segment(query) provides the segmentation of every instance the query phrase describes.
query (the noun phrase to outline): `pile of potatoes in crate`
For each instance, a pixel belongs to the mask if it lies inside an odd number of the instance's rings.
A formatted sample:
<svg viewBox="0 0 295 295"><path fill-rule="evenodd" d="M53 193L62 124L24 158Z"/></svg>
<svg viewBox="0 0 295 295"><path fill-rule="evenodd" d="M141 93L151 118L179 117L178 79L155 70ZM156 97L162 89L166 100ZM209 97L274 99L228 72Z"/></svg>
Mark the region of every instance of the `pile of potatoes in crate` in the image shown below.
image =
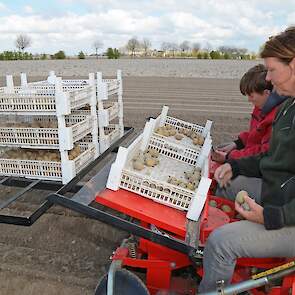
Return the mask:
<svg viewBox="0 0 295 295"><path fill-rule="evenodd" d="M103 107L104 109L108 109L114 106L114 102L107 101L103 101ZM81 106L81 110L90 110L91 108L89 104L85 104L82 108Z"/></svg>
<svg viewBox="0 0 295 295"><path fill-rule="evenodd" d="M30 122L23 122L5 123L1 123L1 127L5 127L20 128L58 128L58 124L56 120L52 120L45 121L34 120Z"/></svg>
<svg viewBox="0 0 295 295"><path fill-rule="evenodd" d="M197 188L201 178L201 168L195 167L192 172L184 172L184 179L182 178L179 179L173 176L168 176L168 178L167 182L174 185L184 188L194 191Z"/></svg>
<svg viewBox="0 0 295 295"><path fill-rule="evenodd" d="M157 150L150 148L143 152L141 151L136 154L132 159L132 165L134 170L140 171L144 169L146 167L152 167L152 168L159 164L159 158L158 160L159 154L159 153Z"/></svg>
<svg viewBox="0 0 295 295"><path fill-rule="evenodd" d="M162 136L169 137L173 136L175 139L180 141L185 137L187 137L191 139L193 144L196 145L203 145L204 143L204 137L199 133L198 133L191 129L185 128L181 128L178 130L174 127L171 125L164 125L164 126L156 128L155 133L160 135Z"/></svg>
<svg viewBox="0 0 295 295"><path fill-rule="evenodd" d="M1 158L10 159L26 160L41 161L47 161L60 162L61 160L60 156L60 152L56 150L41 150L29 149L18 148L14 149L11 149L4 152L1 156ZM69 160L73 160L81 154L81 151L80 146L76 145L70 152L69 150Z"/></svg>

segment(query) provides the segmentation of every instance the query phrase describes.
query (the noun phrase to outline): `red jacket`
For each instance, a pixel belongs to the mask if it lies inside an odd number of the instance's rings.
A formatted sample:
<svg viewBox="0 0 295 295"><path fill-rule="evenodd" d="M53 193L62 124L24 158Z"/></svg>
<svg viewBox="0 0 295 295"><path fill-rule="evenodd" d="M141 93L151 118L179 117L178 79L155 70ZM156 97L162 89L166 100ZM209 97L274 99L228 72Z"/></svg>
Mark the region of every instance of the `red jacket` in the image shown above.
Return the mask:
<svg viewBox="0 0 295 295"><path fill-rule="evenodd" d="M268 150L272 129L272 123L276 114L277 110L279 106L287 97L280 96L276 93L272 93L269 97L267 102L265 106L261 109L254 107L251 118L249 131L241 132L235 142L237 146L237 149L231 151L227 156L227 158L234 159L255 155Z"/></svg>
<svg viewBox="0 0 295 295"><path fill-rule="evenodd" d="M270 137L271 136L272 122L275 116L277 108L275 108L269 113L265 116L261 116L261 109L255 107L252 113L252 118L251 118L249 131L241 132L238 137L238 140L235 141L238 149L233 150L229 153L228 158L235 159L251 156L268 150Z"/></svg>

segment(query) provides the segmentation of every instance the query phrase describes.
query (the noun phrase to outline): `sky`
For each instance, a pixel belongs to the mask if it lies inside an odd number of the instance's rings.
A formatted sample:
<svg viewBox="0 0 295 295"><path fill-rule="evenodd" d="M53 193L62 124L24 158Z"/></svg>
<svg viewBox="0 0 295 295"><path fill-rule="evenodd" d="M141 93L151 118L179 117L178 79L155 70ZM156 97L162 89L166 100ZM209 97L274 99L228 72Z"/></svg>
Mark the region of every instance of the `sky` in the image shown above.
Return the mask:
<svg viewBox="0 0 295 295"><path fill-rule="evenodd" d="M109 47L121 48L127 44L128 40L134 37L141 41L145 38L151 40L152 48L160 49L163 42L173 42L178 44L186 40L192 43L200 43L202 47L209 47L215 49L221 46L232 46L242 48L246 48L251 52L257 52L259 48L269 37L283 30L290 25L295 25L295 0L163 0L53 0L49 1L35 0L31 1L13 0L6 1L0 0L0 52L6 50L15 50L15 40L18 34L27 34L33 42L27 51L34 53L54 53L63 49L67 55L77 54L81 50L85 53L90 54L96 52L92 44L97 40L103 42L103 47L98 51L103 51Z"/></svg>

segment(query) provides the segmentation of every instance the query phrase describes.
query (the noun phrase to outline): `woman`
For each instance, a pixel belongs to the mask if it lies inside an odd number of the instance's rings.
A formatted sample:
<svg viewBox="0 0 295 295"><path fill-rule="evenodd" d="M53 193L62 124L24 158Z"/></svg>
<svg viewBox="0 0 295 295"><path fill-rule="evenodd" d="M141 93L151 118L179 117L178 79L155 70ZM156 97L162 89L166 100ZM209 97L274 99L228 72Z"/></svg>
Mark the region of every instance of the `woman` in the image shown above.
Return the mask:
<svg viewBox="0 0 295 295"><path fill-rule="evenodd" d="M212 160L220 163L224 163L226 159L236 159L255 155L268 150L269 146L269 142L271 134L272 125L278 106L287 98L279 96L276 92L272 92L273 86L270 81L265 80L267 72L266 66L259 64L249 69L243 76L240 81L240 92L244 95L248 97L248 101L252 103L254 107L251 116L249 130L241 132L238 137L238 139L233 142L220 145L211 154Z"/></svg>
<svg viewBox="0 0 295 295"><path fill-rule="evenodd" d="M199 287L199 292L215 290L217 280L224 280L226 284L230 283L237 258L242 257L295 257L295 131L295 28L289 28L284 32L271 38L266 42L261 55L268 70L266 78L272 83L280 95L290 96L283 104L274 121L270 145L268 152L255 156L230 161L216 169L214 176L221 186L228 185L230 180L240 175L245 175L244 181L250 183L254 176L256 189L256 196L249 194L262 204L259 204L249 197L244 198L250 207L250 211L246 211L235 202L236 209L246 220L224 225L213 232L208 238L204 252L204 276ZM261 183L256 183L259 178ZM237 191L240 189L236 186Z"/></svg>

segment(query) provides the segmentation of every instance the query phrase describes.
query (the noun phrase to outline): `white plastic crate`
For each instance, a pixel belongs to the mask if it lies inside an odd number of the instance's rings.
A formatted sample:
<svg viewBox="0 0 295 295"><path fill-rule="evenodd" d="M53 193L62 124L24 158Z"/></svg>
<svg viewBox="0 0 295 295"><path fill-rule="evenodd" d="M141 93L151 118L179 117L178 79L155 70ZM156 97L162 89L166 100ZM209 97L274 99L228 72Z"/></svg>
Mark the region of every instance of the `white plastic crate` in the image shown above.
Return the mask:
<svg viewBox="0 0 295 295"><path fill-rule="evenodd" d="M0 91L0 113L17 113L27 115L41 114L44 115L54 114L65 115L70 114L71 110L80 108L89 103L92 91L92 86L86 86L82 89L65 92L61 91L56 91L55 85L38 86L40 85L25 89L21 87L15 87L10 89L11 93L7 92L4 87L3 91Z"/></svg>
<svg viewBox="0 0 295 295"><path fill-rule="evenodd" d="M207 194L211 180L207 178L209 175L208 158L204 161L201 168L202 178L199 186L195 190L191 190L168 183L169 176L175 177L179 179L184 179L184 172L191 172L196 166L189 163L179 158L171 158L162 147L158 147L156 149L159 153L159 164L153 168L146 167L140 171L134 170L132 166L132 160L139 151L143 151L142 147L144 146L144 132L127 148L121 147L120 146L116 160L112 165L107 184L107 188L114 190L121 188L131 191L140 195L151 199L155 201L180 210L188 210L193 199L198 197L197 194L198 189L202 192L202 195Z"/></svg>
<svg viewBox="0 0 295 295"><path fill-rule="evenodd" d="M5 115L0 122L0 146L11 146L27 148L54 149L58 149L69 150L73 148L73 144L81 139L91 132L92 128L90 113L88 116L76 113L78 114L73 114L66 117L66 126L68 127L59 130L58 127L56 117L50 116L9 116L8 119ZM33 124L33 122L45 123L52 122L56 123L56 128L26 127L3 127L2 122L4 125L4 119L6 124L11 124L11 122L17 123L19 125ZM63 139L60 142L59 138Z"/></svg>
<svg viewBox="0 0 295 295"><path fill-rule="evenodd" d="M14 176L30 178L37 179L41 179L62 181L64 184L68 182L78 173L95 159L95 148L93 144L89 143L80 143L80 147L82 152L79 156L72 160L68 160L68 161L64 163L57 161L58 162L50 161L30 160L8 159L3 156L4 149L2 149L0 157L0 175L7 176Z"/></svg>
<svg viewBox="0 0 295 295"><path fill-rule="evenodd" d="M205 150L211 149L212 139L211 141L210 130L212 125L212 121L207 120L206 125L204 126L199 125L188 122L175 118L167 116L169 108L166 106L164 106L161 115L155 120L151 120L151 125L149 125L150 130L148 131L149 135L148 141L150 147L157 149L161 149L165 150L166 155L172 158L178 158L185 162L189 163L193 165L200 165L202 164L197 162L202 160L202 159L198 157L202 154L202 150L207 149ZM165 125L169 125L173 127L178 131L183 128L191 130L197 133L202 135L205 139L203 145L194 145L191 139L185 136L182 140L178 140L173 137L175 136L166 137L159 134L154 131L158 128Z"/></svg>
<svg viewBox="0 0 295 295"><path fill-rule="evenodd" d="M64 79L66 80L62 80L62 85L63 91L69 91L82 89L89 85L89 80L87 79ZM120 79L101 79L100 83L102 83L102 87L106 92L106 99L110 96L116 94L120 91L120 83L121 83ZM50 74L47 80L29 83L27 87L32 88L41 89L39 88L46 89L43 87L45 87L51 84L54 84L55 79L57 78L54 73Z"/></svg>

